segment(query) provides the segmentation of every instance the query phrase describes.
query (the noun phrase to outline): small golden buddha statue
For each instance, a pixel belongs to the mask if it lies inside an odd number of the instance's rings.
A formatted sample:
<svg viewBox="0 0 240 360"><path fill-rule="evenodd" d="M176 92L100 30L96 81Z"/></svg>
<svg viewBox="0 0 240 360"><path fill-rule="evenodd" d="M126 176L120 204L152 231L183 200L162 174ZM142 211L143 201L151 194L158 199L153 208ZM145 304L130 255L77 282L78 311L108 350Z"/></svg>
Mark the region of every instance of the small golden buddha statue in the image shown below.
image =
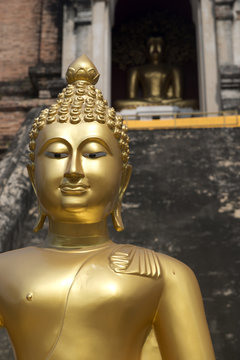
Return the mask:
<svg viewBox="0 0 240 360"><path fill-rule="evenodd" d="M128 79L128 84L127 88L128 92L128 99L122 100L117 100L115 103L117 110L128 109L135 108L139 106L150 106L173 105L181 107L189 107L196 108L197 102L195 99L191 100L186 100L182 99L183 89L182 74L179 68L170 64L163 62L163 54L164 42L162 37L151 37L148 41L147 47L148 49L148 55L149 63L141 66L130 69Z"/></svg>
<svg viewBox="0 0 240 360"><path fill-rule="evenodd" d="M116 231L121 231L123 227L121 216L121 203L131 175L131 167L128 163L129 155L129 139L121 118L117 116L113 108L109 108L100 91L94 87L99 75L95 67L85 55L71 64L67 72L68 85L59 95L56 103L48 109L43 110L35 120L30 133L30 163L28 167L29 174L39 202L39 221L34 231L40 230L47 216L49 223L48 238L41 248L29 247L0 254L0 322L8 331L18 360L139 360L148 335L153 328L163 360L215 360L205 316L199 287L194 275L188 267L173 258L137 246L113 243L109 238L106 222L107 217L111 214ZM160 359L160 354L153 353L151 345L141 358L149 360Z"/></svg>

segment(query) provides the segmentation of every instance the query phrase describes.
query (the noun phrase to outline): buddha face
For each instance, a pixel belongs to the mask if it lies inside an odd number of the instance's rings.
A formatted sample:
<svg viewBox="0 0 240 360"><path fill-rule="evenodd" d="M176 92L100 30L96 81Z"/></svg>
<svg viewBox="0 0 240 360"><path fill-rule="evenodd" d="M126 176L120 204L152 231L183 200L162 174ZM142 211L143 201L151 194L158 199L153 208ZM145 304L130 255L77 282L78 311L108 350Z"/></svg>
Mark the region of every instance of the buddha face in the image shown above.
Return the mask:
<svg viewBox="0 0 240 360"><path fill-rule="evenodd" d="M156 38L150 38L148 42L148 46L149 56L150 60L154 62L160 60L162 56L163 50L163 42L162 38L158 37Z"/></svg>
<svg viewBox="0 0 240 360"><path fill-rule="evenodd" d="M98 222L104 219L107 215L111 213L117 202L121 185L121 181L123 166L120 147L112 132L106 124L100 124L96 122L75 124L63 123L55 123L45 126L39 133L36 141L35 158L34 183L40 204L45 214L49 216L52 220L65 222L94 223Z"/></svg>

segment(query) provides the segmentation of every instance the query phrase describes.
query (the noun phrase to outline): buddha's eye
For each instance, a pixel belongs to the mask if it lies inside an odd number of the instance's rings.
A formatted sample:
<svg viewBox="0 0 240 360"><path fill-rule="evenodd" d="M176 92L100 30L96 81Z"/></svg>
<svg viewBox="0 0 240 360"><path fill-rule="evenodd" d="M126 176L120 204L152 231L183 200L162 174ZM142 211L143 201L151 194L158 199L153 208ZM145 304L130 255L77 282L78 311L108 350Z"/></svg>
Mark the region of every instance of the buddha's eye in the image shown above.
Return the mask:
<svg viewBox="0 0 240 360"><path fill-rule="evenodd" d="M89 153L83 153L83 156L87 158L94 159L106 156L108 154L105 152L93 152Z"/></svg>
<svg viewBox="0 0 240 360"><path fill-rule="evenodd" d="M62 159L68 157L68 153L60 152L62 153L56 152L52 152L49 151L45 152L45 155L50 158L57 159Z"/></svg>

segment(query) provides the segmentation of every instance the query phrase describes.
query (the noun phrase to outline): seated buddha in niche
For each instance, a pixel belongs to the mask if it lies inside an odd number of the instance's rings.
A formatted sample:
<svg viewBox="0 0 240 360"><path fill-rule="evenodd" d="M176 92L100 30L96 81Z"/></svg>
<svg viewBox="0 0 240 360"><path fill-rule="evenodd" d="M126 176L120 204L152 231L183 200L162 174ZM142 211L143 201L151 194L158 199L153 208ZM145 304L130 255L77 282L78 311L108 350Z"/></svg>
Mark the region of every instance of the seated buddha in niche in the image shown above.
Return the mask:
<svg viewBox="0 0 240 360"><path fill-rule="evenodd" d="M59 94L57 102L48 109L43 110L35 120L30 133L30 161L28 171L39 202L39 219L35 231L40 230L47 216L49 223L48 238L41 248L31 247L7 252L0 255L0 325L6 327L14 347L16 360L119 360L160 359L160 351L163 360L215 360L205 316L199 287L193 272L185 265L175 259L153 251L132 245L113 243L109 237L106 220L111 214L116 231L124 230L121 215L121 203L131 175L131 167L129 163L129 138L121 117L117 116L113 108L109 108L101 92L94 86L99 76L97 70L86 56L82 56L69 67L67 74L68 86ZM151 346L142 355L142 350L148 336L153 330L157 341L157 354Z"/></svg>
<svg viewBox="0 0 240 360"><path fill-rule="evenodd" d="M122 100L117 100L115 103L116 108L120 110L128 108L135 108L139 106L175 105L181 107L190 107L195 108L197 104L196 100L185 100L182 98L183 94L183 84L182 73L179 67L170 64L163 61L164 42L162 37L151 37L148 41L147 45L149 62L147 64L133 68L129 70L127 87L128 99Z"/></svg>

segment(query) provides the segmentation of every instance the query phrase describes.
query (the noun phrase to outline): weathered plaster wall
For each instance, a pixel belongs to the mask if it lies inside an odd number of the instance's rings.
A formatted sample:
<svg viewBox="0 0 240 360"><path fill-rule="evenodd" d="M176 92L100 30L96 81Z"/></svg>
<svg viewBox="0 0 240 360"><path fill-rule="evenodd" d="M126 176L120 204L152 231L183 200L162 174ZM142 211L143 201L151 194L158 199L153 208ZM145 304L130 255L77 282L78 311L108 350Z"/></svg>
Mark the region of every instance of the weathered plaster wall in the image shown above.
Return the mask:
<svg viewBox="0 0 240 360"><path fill-rule="evenodd" d="M239 282L240 248L240 129L197 129L191 130L143 131L130 132L133 170L132 180L126 194L123 209L123 216L126 230L119 234L111 229L111 235L114 240L120 242L127 242L161 251L177 258L188 264L195 272L200 283L205 304L207 316L218 360L240 360L240 350L238 346L240 318L239 314L240 296ZM36 217L37 207L34 201L16 242L22 246L39 244L46 235L46 230L34 235L32 231ZM11 360L5 340L2 336L0 360Z"/></svg>
<svg viewBox="0 0 240 360"><path fill-rule="evenodd" d="M240 254L240 191L239 187L240 177L240 129L202 129L200 130L176 130L145 132L136 132L132 134L132 162L134 166L133 178L125 200L124 216L126 225L126 231L118 236L120 242L126 239L137 244L150 247L157 251L162 251L179 259L188 264L195 272L199 280L203 295L210 328L218 360L238 360L240 356L240 351L238 342L240 321L239 316L240 292L239 286Z"/></svg>

